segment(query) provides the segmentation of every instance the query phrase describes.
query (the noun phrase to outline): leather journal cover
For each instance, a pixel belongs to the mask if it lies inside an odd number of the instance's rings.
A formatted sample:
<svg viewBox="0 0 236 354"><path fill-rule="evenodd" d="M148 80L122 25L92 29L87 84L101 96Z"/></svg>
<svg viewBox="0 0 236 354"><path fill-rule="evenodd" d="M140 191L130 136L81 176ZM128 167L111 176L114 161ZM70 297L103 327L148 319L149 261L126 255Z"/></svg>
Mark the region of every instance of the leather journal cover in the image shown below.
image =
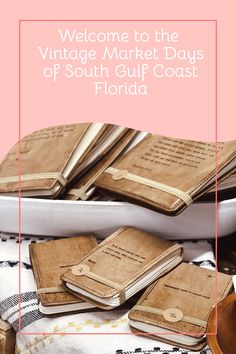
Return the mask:
<svg viewBox="0 0 236 354"><path fill-rule="evenodd" d="M215 144L193 141L183 140L149 134L138 144L134 147L124 156L105 170L95 183L98 187L129 199L145 206L169 215L176 215L215 184L216 162L216 157ZM217 165L219 181L226 174L234 170L236 162L236 140L218 144Z"/></svg>
<svg viewBox="0 0 236 354"><path fill-rule="evenodd" d="M14 331L12 327L5 321L0 318L0 353L3 354L14 354L15 352L16 333Z"/></svg>
<svg viewBox="0 0 236 354"><path fill-rule="evenodd" d="M182 247L174 243L162 239L154 235L146 233L131 227L125 227L120 229L99 244L92 252L73 267L65 272L61 278L65 283L66 288L86 301L90 302L101 308L110 309L119 306L136 293L150 284L160 276L169 271L182 261Z"/></svg>
<svg viewBox="0 0 236 354"><path fill-rule="evenodd" d="M212 308L219 301L228 295L232 288L232 280L231 276L219 272L216 280L216 272L183 262L173 270L150 286L145 292L129 314L130 325L137 333L148 333L153 337L159 340L175 345L194 350L199 350L206 345L206 331L207 321ZM218 295L215 293L218 288Z"/></svg>
<svg viewBox="0 0 236 354"><path fill-rule="evenodd" d="M114 160L123 152L134 137L136 133L136 130L129 129L121 139L112 147L108 153L107 153L91 168L64 194L63 199L70 200L89 200L94 193L95 189L94 183L104 170L109 167Z"/></svg>
<svg viewBox="0 0 236 354"><path fill-rule="evenodd" d="M20 174L21 196L42 196L54 198L59 194L68 183L71 177L79 164L83 162L87 155L101 135L106 127L104 123L82 123L78 124L52 127L37 131L25 137L11 149L0 165L0 193L9 194L17 194L19 186L19 169L18 160L20 152Z"/></svg>
<svg viewBox="0 0 236 354"><path fill-rule="evenodd" d="M78 237L54 240L30 245L29 250L32 267L36 282L39 301L39 308L42 313L49 314L87 309L92 306L69 293L62 287L60 277L66 270L74 265L78 260L86 255L97 245L96 238L93 236L76 236Z"/></svg>

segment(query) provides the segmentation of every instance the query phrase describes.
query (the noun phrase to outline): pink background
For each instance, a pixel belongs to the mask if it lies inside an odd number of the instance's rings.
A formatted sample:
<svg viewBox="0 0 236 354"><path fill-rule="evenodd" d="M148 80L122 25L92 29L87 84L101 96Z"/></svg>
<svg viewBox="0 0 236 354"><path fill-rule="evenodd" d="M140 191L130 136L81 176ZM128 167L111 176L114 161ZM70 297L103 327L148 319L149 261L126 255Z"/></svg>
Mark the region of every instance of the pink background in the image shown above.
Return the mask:
<svg viewBox="0 0 236 354"><path fill-rule="evenodd" d="M1 68L1 110L2 128L0 132L0 159L2 159L11 146L18 140L18 114L19 110L18 81L18 19L151 19L217 19L218 23L218 140L225 140L235 139L234 125L235 117L234 89L235 75L235 47L232 40L232 33L235 33L234 1L227 1L227 6L221 1L208 1L200 0L194 4L184 0L174 1L152 1L138 2L121 0L117 3L105 1L69 1L65 2L51 1L43 1L39 3L27 1L14 2L10 0L3 7L1 23L1 41L2 45ZM35 58L29 57L32 61L27 62L27 49L23 54L26 55L22 73L21 108L22 136L43 126L65 123L103 120L122 124L172 136L177 136L190 139L207 140L214 140L215 135L214 122L214 107L212 103L215 94L214 89L213 67L206 72L207 81L197 97L196 87L189 82L189 90L185 87L185 95L173 101L175 87L165 83L158 92L159 102L156 98L156 106L146 98L123 97L121 102L116 96L99 102L84 91L80 91L78 100L70 86L70 95L64 101L64 107L61 98L64 94L58 86L57 99L53 98L51 84L44 85L38 85L39 78L34 70ZM33 44L36 40L34 34L37 28L24 22L24 38L28 40L23 45ZM201 47L207 46L211 50L214 46L214 36L209 43L209 37L201 33ZM169 89L173 100L168 102L165 95ZM186 103L184 114L178 114L179 106L182 110ZM49 38L52 31L48 31L45 35ZM210 58L213 66L214 58ZM178 111L174 108L178 106Z"/></svg>
<svg viewBox="0 0 236 354"><path fill-rule="evenodd" d="M179 137L186 137L186 131L198 139L215 140L215 22L165 22L161 21L149 22L133 22L129 21L121 22L59 22L21 22L21 90L22 94L21 105L22 137L33 130L47 126L82 121L104 121L132 127L142 130L146 130L165 135L173 135ZM87 63L87 68L96 63L110 67L119 64L124 64L128 67L137 67L137 64L148 63L150 68L146 80L149 92L147 96L117 95L113 96L103 95L95 95L92 81L101 81L106 80L110 83L120 84L126 81L131 84L135 81L142 83L138 78L124 79L117 79L114 75L108 78L89 79L77 78L70 79L62 77L63 67L68 61L58 61L42 60L38 50L38 45L43 48L48 46L59 48L97 49L97 60ZM203 50L205 58L194 65L199 67L199 78L154 78L151 73L151 67L162 62L167 67L191 67L190 63L182 60L166 61L162 59L161 50L162 46L173 46L179 49L184 48L191 50ZM61 43L57 29L84 30L97 32L102 31L129 32L130 42L125 44L75 43ZM105 46L111 49L115 46L120 49L127 49L137 47L144 49L157 48L160 52L160 59L145 61L140 60L124 61L100 61ZM177 32L181 35L178 43L156 43L153 39L147 44L136 43L132 40L134 31L148 32L151 39L154 32L163 28L170 33ZM61 66L61 72L56 82L43 76L42 72L44 67L50 67L59 62ZM69 60L75 66L83 66L77 61Z"/></svg>

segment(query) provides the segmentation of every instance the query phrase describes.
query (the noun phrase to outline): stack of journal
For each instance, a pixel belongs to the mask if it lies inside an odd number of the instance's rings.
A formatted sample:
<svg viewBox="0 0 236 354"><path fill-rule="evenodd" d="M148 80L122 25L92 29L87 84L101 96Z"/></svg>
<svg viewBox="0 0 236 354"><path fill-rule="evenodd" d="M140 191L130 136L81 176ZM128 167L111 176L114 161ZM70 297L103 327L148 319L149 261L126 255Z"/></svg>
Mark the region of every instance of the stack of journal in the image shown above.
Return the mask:
<svg viewBox="0 0 236 354"><path fill-rule="evenodd" d="M163 239L156 235L147 233L129 226L125 226L114 233L98 244L94 236L79 236L70 238L53 240L35 244L30 244L29 249L31 262L34 275L36 281L40 312L46 315L52 315L73 312L79 312L97 309L111 310L125 303L127 308L132 309L128 314L130 327L136 334L149 336L157 340L169 343L176 347L181 347L193 350L200 350L206 345L207 325L208 319L213 308L232 291L232 276L183 262L183 249L181 245Z"/></svg>
<svg viewBox="0 0 236 354"><path fill-rule="evenodd" d="M59 198L67 200L127 200L165 214L172 216L179 214L194 201L214 201L217 174L218 180L219 199L231 198L236 188L235 172L236 168L236 140L217 144L218 152L215 143L185 140L150 134L115 125L99 123L85 123L47 128L33 133L24 138L12 148L0 165L0 195L17 195L20 187L22 197Z"/></svg>
<svg viewBox="0 0 236 354"><path fill-rule="evenodd" d="M0 165L0 193L6 195L17 195L20 180L21 194L24 197L34 196L49 198L56 198L63 192L70 182L79 177L94 164L118 142L129 129L126 128L103 123L84 123L78 124L46 128L28 135L13 147ZM20 165L18 162L20 153ZM20 171L20 179L18 175Z"/></svg>
<svg viewBox="0 0 236 354"><path fill-rule="evenodd" d="M175 346L179 346L193 350L201 350L206 344L206 330L208 318L213 307L226 296L227 296L232 289L232 277L222 273L218 273L216 281L216 272L190 264L182 263L165 276L158 280L147 289L137 303L129 313L130 326L138 333L147 335Z"/></svg>
<svg viewBox="0 0 236 354"><path fill-rule="evenodd" d="M64 273L61 277L67 290L100 308L107 309L114 308L122 304L129 298L161 276L169 271L181 262L182 258L182 247L178 245L142 231L129 227L124 227L113 234L101 243L78 263Z"/></svg>
<svg viewBox="0 0 236 354"><path fill-rule="evenodd" d="M32 244L29 246L30 258L36 282L39 301L39 310L44 314L48 315L67 312L84 310L95 307L94 306L83 301L69 293L62 287L60 277L66 270L74 265L80 259L87 255L97 244L96 240L94 236L80 236L76 237L49 241L44 243Z"/></svg>

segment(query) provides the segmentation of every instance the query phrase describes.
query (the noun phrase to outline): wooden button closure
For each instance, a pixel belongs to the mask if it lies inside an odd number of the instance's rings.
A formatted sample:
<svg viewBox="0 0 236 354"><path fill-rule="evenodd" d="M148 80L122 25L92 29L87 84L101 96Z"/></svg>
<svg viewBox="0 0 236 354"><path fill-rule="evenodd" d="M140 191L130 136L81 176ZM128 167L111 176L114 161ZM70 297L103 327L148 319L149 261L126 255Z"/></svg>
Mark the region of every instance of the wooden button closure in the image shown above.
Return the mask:
<svg viewBox="0 0 236 354"><path fill-rule="evenodd" d="M114 174L113 173L112 179L115 180L119 180L124 178L128 175L128 171L126 170L121 170L119 171Z"/></svg>
<svg viewBox="0 0 236 354"><path fill-rule="evenodd" d="M82 264L78 264L80 265L73 266L72 269L72 274L79 276L84 275L90 272L90 267L88 265Z"/></svg>
<svg viewBox="0 0 236 354"><path fill-rule="evenodd" d="M165 310L163 314L164 319L169 322L177 322L181 320L183 318L183 314L181 310L174 308L170 308L166 310Z"/></svg>

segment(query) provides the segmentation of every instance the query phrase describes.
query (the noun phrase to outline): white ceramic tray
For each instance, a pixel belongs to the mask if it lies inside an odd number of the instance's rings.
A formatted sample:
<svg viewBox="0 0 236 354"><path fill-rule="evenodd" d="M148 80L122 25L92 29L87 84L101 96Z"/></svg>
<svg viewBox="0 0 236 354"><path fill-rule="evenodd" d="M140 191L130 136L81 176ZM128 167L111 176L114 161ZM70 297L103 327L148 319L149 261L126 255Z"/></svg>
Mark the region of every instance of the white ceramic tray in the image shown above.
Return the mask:
<svg viewBox="0 0 236 354"><path fill-rule="evenodd" d="M198 203L190 205L184 212L175 217L170 217L129 203L119 202L90 202L54 200L32 199L21 198L21 233L32 235L65 236L69 236L76 235L80 233L93 233L101 237L105 237L112 232L121 226L126 225L130 225L144 230L153 232L170 239L196 239L213 238L216 234L216 207L214 203ZM18 198L12 197L0 197L0 231L5 232L18 233ZM236 198L218 203L218 237L224 236L236 231Z"/></svg>

